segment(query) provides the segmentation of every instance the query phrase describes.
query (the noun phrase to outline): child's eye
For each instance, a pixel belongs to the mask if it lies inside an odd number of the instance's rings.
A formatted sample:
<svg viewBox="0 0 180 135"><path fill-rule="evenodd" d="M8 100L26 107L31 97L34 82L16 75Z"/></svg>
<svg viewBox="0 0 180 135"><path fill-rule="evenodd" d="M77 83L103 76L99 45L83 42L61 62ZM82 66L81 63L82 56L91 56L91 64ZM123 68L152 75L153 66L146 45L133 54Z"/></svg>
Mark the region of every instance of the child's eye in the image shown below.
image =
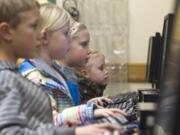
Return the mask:
<svg viewBox="0 0 180 135"><path fill-rule="evenodd" d="M81 42L81 46L84 48L90 47L88 46L90 45L86 42L82 43Z"/></svg>
<svg viewBox="0 0 180 135"><path fill-rule="evenodd" d="M38 23L35 23L30 26L34 29L37 29L38 25Z"/></svg>
<svg viewBox="0 0 180 135"><path fill-rule="evenodd" d="M101 67L99 67L99 70L103 70L104 69L101 65Z"/></svg>
<svg viewBox="0 0 180 135"><path fill-rule="evenodd" d="M69 36L69 32L67 31L63 33L65 34L64 35L67 37Z"/></svg>

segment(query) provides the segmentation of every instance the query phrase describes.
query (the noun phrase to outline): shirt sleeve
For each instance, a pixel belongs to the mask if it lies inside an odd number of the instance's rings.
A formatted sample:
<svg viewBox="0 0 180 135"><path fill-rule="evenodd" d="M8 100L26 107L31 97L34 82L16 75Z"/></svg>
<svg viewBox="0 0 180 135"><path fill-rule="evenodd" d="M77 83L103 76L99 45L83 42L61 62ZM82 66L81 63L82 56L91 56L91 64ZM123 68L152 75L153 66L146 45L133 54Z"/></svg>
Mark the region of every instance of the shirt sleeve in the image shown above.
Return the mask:
<svg viewBox="0 0 180 135"><path fill-rule="evenodd" d="M94 116L94 106L96 106L92 103L87 103L89 104L85 104L69 108L64 109L62 112L57 115L55 124L61 126L65 121L73 119L78 121L80 125L83 125L86 121L90 121L93 120Z"/></svg>

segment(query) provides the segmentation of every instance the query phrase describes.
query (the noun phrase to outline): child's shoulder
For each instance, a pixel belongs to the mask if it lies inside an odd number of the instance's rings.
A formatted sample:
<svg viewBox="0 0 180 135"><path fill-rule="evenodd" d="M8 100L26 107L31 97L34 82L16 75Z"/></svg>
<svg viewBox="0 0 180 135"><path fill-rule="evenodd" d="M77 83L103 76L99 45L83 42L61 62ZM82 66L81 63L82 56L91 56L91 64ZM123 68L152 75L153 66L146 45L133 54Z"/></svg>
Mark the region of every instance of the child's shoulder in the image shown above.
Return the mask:
<svg viewBox="0 0 180 135"><path fill-rule="evenodd" d="M3 81L9 80L13 78L16 79L14 78L18 78L16 74L17 71L8 69L2 69L4 70L0 70L0 80L5 80Z"/></svg>
<svg viewBox="0 0 180 135"><path fill-rule="evenodd" d="M1 88L7 88L9 89L14 88L18 87L17 88L21 87L25 84L26 80L27 79L22 78L24 77L20 75L17 71L18 70L5 69L4 70L0 70L0 84Z"/></svg>
<svg viewBox="0 0 180 135"><path fill-rule="evenodd" d="M12 78L16 78L17 69L15 63L12 63L8 61L0 61L0 80L11 79Z"/></svg>

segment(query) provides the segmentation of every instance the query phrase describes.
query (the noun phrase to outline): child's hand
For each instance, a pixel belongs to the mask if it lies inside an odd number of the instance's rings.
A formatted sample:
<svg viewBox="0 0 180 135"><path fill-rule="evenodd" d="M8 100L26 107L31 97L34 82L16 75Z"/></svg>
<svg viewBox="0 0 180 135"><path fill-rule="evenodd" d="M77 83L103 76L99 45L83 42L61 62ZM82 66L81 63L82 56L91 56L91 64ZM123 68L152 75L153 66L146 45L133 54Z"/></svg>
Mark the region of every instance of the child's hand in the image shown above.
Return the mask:
<svg viewBox="0 0 180 135"><path fill-rule="evenodd" d="M123 133L123 129L115 125L111 124L94 124L92 125L84 126L76 128L75 131L75 135L100 135L110 131L116 130L119 131L120 134Z"/></svg>
<svg viewBox="0 0 180 135"><path fill-rule="evenodd" d="M104 109L95 109L94 112L94 117L97 117L95 118L99 117L103 117L116 116L126 116L127 114L123 111L119 109L111 108L113 109L108 109L102 108Z"/></svg>
<svg viewBox="0 0 180 135"><path fill-rule="evenodd" d="M97 97L95 98L94 98L88 101L88 102L92 102L98 106L99 107L100 106L104 106L105 104L109 104L114 102L110 99L105 97Z"/></svg>

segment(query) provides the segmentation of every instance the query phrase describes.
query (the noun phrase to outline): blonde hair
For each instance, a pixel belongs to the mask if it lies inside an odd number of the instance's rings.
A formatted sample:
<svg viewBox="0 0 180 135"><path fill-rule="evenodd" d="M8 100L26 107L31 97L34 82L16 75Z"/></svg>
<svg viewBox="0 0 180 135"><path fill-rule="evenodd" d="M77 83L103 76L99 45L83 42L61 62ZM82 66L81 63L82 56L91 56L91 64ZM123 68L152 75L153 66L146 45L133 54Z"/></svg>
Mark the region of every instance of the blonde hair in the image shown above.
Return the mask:
<svg viewBox="0 0 180 135"><path fill-rule="evenodd" d="M71 38L72 38L76 37L77 33L81 31L82 30L87 29L86 25L85 25L82 23L77 22L73 20L71 20L70 29L69 34Z"/></svg>
<svg viewBox="0 0 180 135"><path fill-rule="evenodd" d="M10 24L13 28L17 27L17 26L20 22L20 20L19 13L30 10L37 8L41 7L40 6L39 3L35 0L0 0L0 23L2 22L6 22Z"/></svg>
<svg viewBox="0 0 180 135"><path fill-rule="evenodd" d="M68 24L70 20L68 19L70 19L68 13L63 9L53 4L47 3L41 5L40 12L42 20L40 24L40 28L41 30L46 28L47 32L52 32L62 28L63 27L67 24Z"/></svg>
<svg viewBox="0 0 180 135"><path fill-rule="evenodd" d="M91 51L90 57L87 64L86 63L86 67L90 67L93 66L91 65L95 63L93 63L94 61L93 60L101 56L105 57L104 56L102 53L101 53L97 51L93 51L92 53Z"/></svg>

